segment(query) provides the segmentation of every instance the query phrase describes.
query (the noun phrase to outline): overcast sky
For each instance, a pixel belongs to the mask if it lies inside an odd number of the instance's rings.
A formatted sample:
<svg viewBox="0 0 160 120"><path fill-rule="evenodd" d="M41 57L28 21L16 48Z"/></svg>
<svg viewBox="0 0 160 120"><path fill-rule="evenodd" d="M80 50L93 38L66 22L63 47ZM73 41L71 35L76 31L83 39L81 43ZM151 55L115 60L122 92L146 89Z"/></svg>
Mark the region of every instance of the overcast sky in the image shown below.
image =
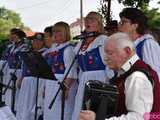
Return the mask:
<svg viewBox="0 0 160 120"><path fill-rule="evenodd" d="M70 24L71 23L75 21L80 15L80 0L0 0L0 7L4 6L5 8L13 10L18 13L19 13L22 19L22 21L25 25L29 27L34 31L43 31L43 29L47 26L52 25L57 22L60 21L64 21ZM100 0L83 0L83 15L85 16L88 12L93 11L97 11L97 9L100 5ZM117 1L118 0L112 0L112 6L111 6L114 18L114 19L118 19L118 15L121 10L122 10L123 6L118 4ZM152 3L153 7L154 6L156 5ZM153 0L156 1L158 0Z"/></svg>

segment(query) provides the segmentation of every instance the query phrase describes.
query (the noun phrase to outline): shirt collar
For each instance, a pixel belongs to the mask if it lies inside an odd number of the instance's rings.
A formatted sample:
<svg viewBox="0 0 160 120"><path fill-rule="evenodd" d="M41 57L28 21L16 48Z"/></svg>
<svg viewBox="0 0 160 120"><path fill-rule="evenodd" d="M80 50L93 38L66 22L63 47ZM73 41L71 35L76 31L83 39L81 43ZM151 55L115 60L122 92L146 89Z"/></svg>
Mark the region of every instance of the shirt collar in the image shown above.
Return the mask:
<svg viewBox="0 0 160 120"><path fill-rule="evenodd" d="M139 60L139 56L138 58L137 54L134 55L122 65L121 69L118 73L118 74L122 74L129 70L136 61Z"/></svg>

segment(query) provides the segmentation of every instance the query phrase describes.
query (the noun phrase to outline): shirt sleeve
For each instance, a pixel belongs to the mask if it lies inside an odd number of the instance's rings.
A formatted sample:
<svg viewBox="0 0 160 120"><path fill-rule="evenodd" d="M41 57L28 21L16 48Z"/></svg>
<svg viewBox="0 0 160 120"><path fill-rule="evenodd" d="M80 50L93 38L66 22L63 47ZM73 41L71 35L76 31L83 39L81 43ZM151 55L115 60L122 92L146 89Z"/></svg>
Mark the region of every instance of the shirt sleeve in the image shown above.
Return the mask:
<svg viewBox="0 0 160 120"><path fill-rule="evenodd" d="M160 61L159 63L160 59L160 47L158 43L154 40L150 38L149 40L145 40L147 41L145 42L142 50L144 51L142 51L143 53L143 61L148 64L158 73L160 79Z"/></svg>
<svg viewBox="0 0 160 120"><path fill-rule="evenodd" d="M69 46L69 47L66 48L64 52L64 62L66 70L65 71L65 75L67 73L71 65L73 60L75 57L75 55L73 51L73 48ZM77 65L76 60L72 67L69 73L67 78L70 78L77 79Z"/></svg>
<svg viewBox="0 0 160 120"><path fill-rule="evenodd" d="M148 79L144 73L140 72L135 72L127 78L125 84L125 91L124 91L126 96L125 101L127 102L125 102L128 113L126 115L122 114L121 116L117 117L112 117L108 119L104 119L107 120L144 120L144 114L150 112L152 108L153 102L153 88L151 83Z"/></svg>

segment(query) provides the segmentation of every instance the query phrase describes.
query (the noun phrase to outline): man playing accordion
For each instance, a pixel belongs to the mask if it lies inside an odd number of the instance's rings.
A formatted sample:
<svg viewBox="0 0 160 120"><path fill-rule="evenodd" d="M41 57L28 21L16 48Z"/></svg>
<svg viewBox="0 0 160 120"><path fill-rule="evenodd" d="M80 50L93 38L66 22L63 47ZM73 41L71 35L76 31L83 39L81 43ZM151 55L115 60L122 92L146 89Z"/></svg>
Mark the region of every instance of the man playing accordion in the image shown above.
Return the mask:
<svg viewBox="0 0 160 120"><path fill-rule="evenodd" d="M114 116L104 119L107 120L143 120L145 116L146 112L151 114L156 112L156 113L160 111L160 105L158 102L160 91L160 84L159 82L157 73L148 65L141 61L135 52L134 46L128 35L124 33L115 33L109 37L109 40L105 43L105 47L104 48L106 54L105 57L105 61L109 68L110 68L118 72L118 73L117 77L111 82L117 86L119 92L117 108L115 112ZM95 113L89 110L80 111L79 120L93 120L97 119Z"/></svg>

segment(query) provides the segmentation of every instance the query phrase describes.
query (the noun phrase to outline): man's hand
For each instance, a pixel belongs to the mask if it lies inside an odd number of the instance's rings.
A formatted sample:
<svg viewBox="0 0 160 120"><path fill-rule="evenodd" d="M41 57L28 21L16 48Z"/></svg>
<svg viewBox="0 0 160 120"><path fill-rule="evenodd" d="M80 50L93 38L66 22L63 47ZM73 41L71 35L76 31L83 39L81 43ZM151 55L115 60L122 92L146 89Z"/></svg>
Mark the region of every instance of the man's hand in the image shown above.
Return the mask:
<svg viewBox="0 0 160 120"><path fill-rule="evenodd" d="M84 110L82 111L81 111L79 116L79 120L95 120L96 116L96 114L92 111L88 110Z"/></svg>

